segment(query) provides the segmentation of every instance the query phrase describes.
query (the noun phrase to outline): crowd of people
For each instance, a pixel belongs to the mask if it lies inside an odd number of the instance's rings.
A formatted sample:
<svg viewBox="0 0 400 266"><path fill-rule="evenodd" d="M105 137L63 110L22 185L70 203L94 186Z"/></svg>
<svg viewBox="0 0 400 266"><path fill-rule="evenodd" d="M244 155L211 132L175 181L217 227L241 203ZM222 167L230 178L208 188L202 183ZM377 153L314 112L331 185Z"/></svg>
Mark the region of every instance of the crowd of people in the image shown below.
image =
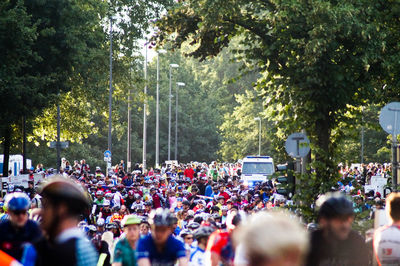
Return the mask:
<svg viewBox="0 0 400 266"><path fill-rule="evenodd" d="M390 170L390 166L374 164L364 165L362 169L341 167L342 178L335 189L337 193L326 197L322 196L318 202L318 217L316 223L303 224L301 218L287 211L285 207L291 201L277 193L275 182L271 180L249 187L240 179L241 163L194 163L175 165L164 165L156 169L143 170L138 163L129 173L123 161L105 173L99 166L91 169L85 160L75 161L73 165L63 158L62 167L57 175L53 169L44 170L41 164L31 171L45 175L45 181L40 184L30 181L28 188L10 186L7 194L1 202L0 245L0 261L12 261L26 265L252 265L371 265L376 260L382 265L400 265L400 247L391 247L389 237L396 245L397 224L400 219L400 195L393 193L388 197L392 220L390 229L377 230L380 240L374 238L375 256L372 252L372 248L358 232L351 230L355 215L362 209L375 211L373 204L369 206L366 201L371 200L382 208L386 205L383 197L375 192L357 191L357 185L368 184L369 177L379 174L385 176Z"/></svg>

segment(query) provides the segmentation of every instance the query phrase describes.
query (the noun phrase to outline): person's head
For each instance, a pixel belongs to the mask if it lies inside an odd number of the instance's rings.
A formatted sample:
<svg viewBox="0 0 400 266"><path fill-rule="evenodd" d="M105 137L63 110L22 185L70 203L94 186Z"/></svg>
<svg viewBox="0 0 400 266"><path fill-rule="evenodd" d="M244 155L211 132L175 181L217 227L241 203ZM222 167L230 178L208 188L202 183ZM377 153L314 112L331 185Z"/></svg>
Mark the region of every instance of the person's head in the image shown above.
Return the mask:
<svg viewBox="0 0 400 266"><path fill-rule="evenodd" d="M388 215L393 223L396 223L400 221L400 194L398 191L397 193L393 192L387 197L386 202L386 210Z"/></svg>
<svg viewBox="0 0 400 266"><path fill-rule="evenodd" d="M193 232L190 230L187 229L183 230L180 234L180 235L184 242L184 244L188 244L190 246L193 242Z"/></svg>
<svg viewBox="0 0 400 266"><path fill-rule="evenodd" d="M245 250L245 257L247 258L249 266L260 266L301 265L302 260L308 249L308 242L307 233L297 221L286 214L282 213L275 213L273 214L262 211L252 215L246 221L246 225L239 228L234 234L234 240L238 243L242 243Z"/></svg>
<svg viewBox="0 0 400 266"><path fill-rule="evenodd" d="M119 212L121 215L127 214L127 209L125 205L121 205Z"/></svg>
<svg viewBox="0 0 400 266"><path fill-rule="evenodd" d="M183 206L183 210L188 211L190 207L190 202L187 200L183 200L182 204Z"/></svg>
<svg viewBox="0 0 400 266"><path fill-rule="evenodd" d="M212 227L208 226L204 226L200 227L195 230L193 235L196 240L197 240L199 247L203 248L203 250L206 246L210 235L215 231Z"/></svg>
<svg viewBox="0 0 400 266"><path fill-rule="evenodd" d="M226 206L222 206L221 208L222 216L227 216L228 211L228 207Z"/></svg>
<svg viewBox="0 0 400 266"><path fill-rule="evenodd" d="M176 218L172 215L168 209L165 209L159 208L155 210L154 210L150 213L149 220L150 225L151 223L152 235L153 239L156 245L164 245L171 234L172 234L173 230L173 226L175 223Z"/></svg>
<svg viewBox="0 0 400 266"><path fill-rule="evenodd" d="M104 231L105 224L105 220L103 218L99 218L101 219L98 219L96 223L98 231L102 232L103 231Z"/></svg>
<svg viewBox="0 0 400 266"><path fill-rule="evenodd" d="M69 180L61 177L56 177L44 186L41 192L43 209L42 212L42 226L52 240L61 232L67 223L70 226L78 224L79 216L89 209L89 201L81 187Z"/></svg>
<svg viewBox="0 0 400 266"><path fill-rule="evenodd" d="M110 208L110 201L108 200L104 200L103 204L103 208L106 210L109 210Z"/></svg>
<svg viewBox="0 0 400 266"><path fill-rule="evenodd" d="M123 219L121 223L122 226L127 239L130 242L134 242L138 240L140 235L140 226L141 220L135 215L126 215Z"/></svg>
<svg viewBox="0 0 400 266"><path fill-rule="evenodd" d="M104 196L104 192L102 190L98 190L96 193L96 198L101 201L102 200Z"/></svg>
<svg viewBox="0 0 400 266"><path fill-rule="evenodd" d="M348 199L344 196L339 194L333 194L321 197L319 201L323 202L320 206L318 214L318 222L321 229L323 230L326 237L333 237L340 240L345 240L348 236L351 231L353 220L354 222L354 214L353 203ZM316 205L319 205L318 201Z"/></svg>
<svg viewBox="0 0 400 266"><path fill-rule="evenodd" d="M140 225L140 234L145 236L146 235L148 234L150 230L150 226L148 222L146 221L142 221L142 223Z"/></svg>
<svg viewBox="0 0 400 266"><path fill-rule="evenodd" d="M28 220L29 215L28 214L28 210L30 206L30 200L28 196L24 193L20 192L13 192L15 193L7 194L7 195L5 199L5 207L9 215L9 218L12 225L19 228L24 227Z"/></svg>
<svg viewBox="0 0 400 266"><path fill-rule="evenodd" d="M218 203L222 204L223 206L225 203L225 197L223 196L219 196L218 199Z"/></svg>
<svg viewBox="0 0 400 266"><path fill-rule="evenodd" d="M183 199L180 197L178 199L177 197L177 202L176 203L178 208L181 208L182 206Z"/></svg>

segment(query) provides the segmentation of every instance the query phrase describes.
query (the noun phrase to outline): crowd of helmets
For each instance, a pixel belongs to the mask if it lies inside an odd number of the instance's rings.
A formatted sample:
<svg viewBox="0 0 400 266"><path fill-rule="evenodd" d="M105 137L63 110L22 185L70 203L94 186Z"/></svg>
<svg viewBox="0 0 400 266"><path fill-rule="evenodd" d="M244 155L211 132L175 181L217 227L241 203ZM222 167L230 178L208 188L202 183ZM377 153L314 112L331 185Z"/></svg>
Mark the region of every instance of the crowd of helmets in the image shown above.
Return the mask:
<svg viewBox="0 0 400 266"><path fill-rule="evenodd" d="M79 164L76 160L72 167L68 167L68 162L62 169L62 174L76 179L86 188L92 199L93 207L89 217L85 217L89 227L94 231L95 225L103 225L109 228L114 227L120 228L120 223L126 214L136 214L145 221L152 209L167 208L176 215L178 221L175 233L178 235L192 231L202 223L210 223L216 228L224 228L227 215L231 210L243 210L247 212L251 212L282 205L287 201L280 195L274 193L274 187L271 181L258 184L252 188L247 187L240 179L241 164L218 163L214 162L210 164L202 163L194 163L168 166L162 165L159 170L150 168L145 174L138 163L128 174L123 161L111 169L106 175L99 166L93 172L83 159Z"/></svg>

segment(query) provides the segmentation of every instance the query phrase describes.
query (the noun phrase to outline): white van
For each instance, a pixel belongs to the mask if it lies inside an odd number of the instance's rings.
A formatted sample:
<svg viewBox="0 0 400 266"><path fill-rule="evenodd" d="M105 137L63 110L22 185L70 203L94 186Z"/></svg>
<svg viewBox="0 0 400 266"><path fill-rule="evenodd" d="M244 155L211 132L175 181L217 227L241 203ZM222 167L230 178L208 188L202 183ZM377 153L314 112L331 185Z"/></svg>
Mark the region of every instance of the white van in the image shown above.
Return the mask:
<svg viewBox="0 0 400 266"><path fill-rule="evenodd" d="M268 177L274 174L275 170L274 163L272 158L268 156L246 156L242 161L242 172L241 179L244 180L245 184L250 185L248 186L253 186L255 182L264 182L268 180Z"/></svg>

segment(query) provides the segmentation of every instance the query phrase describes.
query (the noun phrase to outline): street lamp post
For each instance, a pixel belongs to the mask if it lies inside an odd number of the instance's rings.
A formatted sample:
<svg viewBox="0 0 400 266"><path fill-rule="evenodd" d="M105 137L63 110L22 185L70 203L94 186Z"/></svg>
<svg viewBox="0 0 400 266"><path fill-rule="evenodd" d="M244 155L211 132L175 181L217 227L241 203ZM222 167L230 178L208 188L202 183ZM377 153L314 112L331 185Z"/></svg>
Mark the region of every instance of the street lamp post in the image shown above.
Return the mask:
<svg viewBox="0 0 400 266"><path fill-rule="evenodd" d="M180 66L177 64L170 64L169 67L169 107L168 126L168 160L170 160L170 154L171 136L171 106L172 88L172 68L177 68Z"/></svg>
<svg viewBox="0 0 400 266"><path fill-rule="evenodd" d="M175 160L178 160L178 90L179 86L185 86L185 83L181 82L177 82L176 85L176 108L175 121L176 119L175 128Z"/></svg>
<svg viewBox="0 0 400 266"><path fill-rule="evenodd" d="M113 91L112 82L112 55L113 57L112 44L113 43L112 36L113 31L112 28L113 18L114 17L110 16L110 42L109 63L109 68L110 66L109 73L109 109L108 130L108 149L111 153L112 149L112 95ZM111 166L111 157L110 155L110 160L107 164L107 171L106 171L108 174L108 170Z"/></svg>
<svg viewBox="0 0 400 266"><path fill-rule="evenodd" d="M156 150L155 167L158 168L159 166L159 54L162 53L160 54L166 53L166 51L161 49L157 51L157 75L156 94Z"/></svg>
<svg viewBox="0 0 400 266"><path fill-rule="evenodd" d="M142 166L142 170L144 174L146 167L146 162L147 152L146 148L147 142L147 112L146 114L147 110L147 47L148 43L146 43L145 46L145 55L144 74L145 85L144 90L144 98L143 119L143 149Z"/></svg>
<svg viewBox="0 0 400 266"><path fill-rule="evenodd" d="M261 118L259 117L254 118L255 121L259 121L259 150L258 154L260 157L261 153Z"/></svg>

